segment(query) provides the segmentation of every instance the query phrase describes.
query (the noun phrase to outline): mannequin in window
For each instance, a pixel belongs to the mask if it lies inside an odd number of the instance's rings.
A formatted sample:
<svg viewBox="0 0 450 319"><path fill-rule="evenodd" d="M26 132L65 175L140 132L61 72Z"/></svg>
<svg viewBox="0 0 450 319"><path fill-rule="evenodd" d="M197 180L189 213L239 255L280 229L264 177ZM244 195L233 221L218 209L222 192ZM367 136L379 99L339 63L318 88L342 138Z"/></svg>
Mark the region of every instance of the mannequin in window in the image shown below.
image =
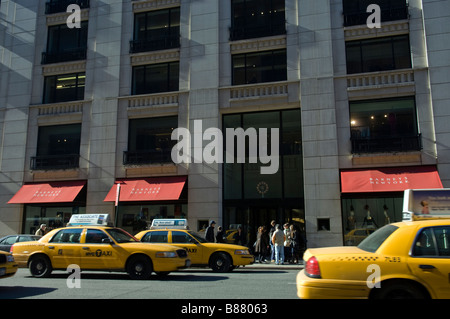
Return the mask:
<svg viewBox="0 0 450 319"><path fill-rule="evenodd" d="M356 220L354 214L354 210L353 206L350 206L350 214L347 219L347 231L350 231L356 228Z"/></svg>
<svg viewBox="0 0 450 319"><path fill-rule="evenodd" d="M385 204L383 207L384 208L385 224L386 225L391 223L390 218L388 215L388 208Z"/></svg>
<svg viewBox="0 0 450 319"><path fill-rule="evenodd" d="M378 228L378 227L375 221L371 215L368 205L365 205L364 208L367 212L366 217L365 215L362 227L365 227L363 226L367 225L367 228Z"/></svg>

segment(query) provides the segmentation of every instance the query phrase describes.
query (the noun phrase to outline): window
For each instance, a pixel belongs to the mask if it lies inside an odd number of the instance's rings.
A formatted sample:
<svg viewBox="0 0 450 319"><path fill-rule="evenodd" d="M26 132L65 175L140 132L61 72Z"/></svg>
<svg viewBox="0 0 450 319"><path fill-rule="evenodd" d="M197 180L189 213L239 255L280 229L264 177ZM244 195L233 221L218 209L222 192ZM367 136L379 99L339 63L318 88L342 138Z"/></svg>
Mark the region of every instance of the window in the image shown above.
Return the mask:
<svg viewBox="0 0 450 319"><path fill-rule="evenodd" d="M68 125L46 126L40 126L38 132L37 153L37 157L32 157L31 166L32 169L47 169L70 168L75 168L79 166L80 143L81 133L81 124L72 124Z"/></svg>
<svg viewBox="0 0 450 319"><path fill-rule="evenodd" d="M81 229L64 229L60 231L55 235L53 237L49 242L54 243L79 243L80 239L81 233L83 229L79 228Z"/></svg>
<svg viewBox="0 0 450 319"><path fill-rule="evenodd" d="M134 38L130 43L130 52L133 53L148 51L176 48L180 46L180 8L172 8L168 9L139 13L135 14L134 29Z"/></svg>
<svg viewBox="0 0 450 319"><path fill-rule="evenodd" d="M171 62L169 63L156 64L133 67L132 95L147 94L165 92L178 91L179 87L179 62Z"/></svg>
<svg viewBox="0 0 450 319"><path fill-rule="evenodd" d="M103 239L109 239L109 238L103 231L95 229L88 229L86 235L85 243L100 244L102 243Z"/></svg>
<svg viewBox="0 0 450 319"><path fill-rule="evenodd" d="M411 58L409 36L407 35L402 35L400 36L387 37L354 41L350 41L346 42L347 73L349 74L382 71L400 69L411 68Z"/></svg>
<svg viewBox="0 0 450 319"><path fill-rule="evenodd" d="M258 135L260 129L267 129L268 137L267 154L271 156L271 128L279 128L278 150L279 156L278 171L274 174L261 175L260 170L261 166L273 165L272 163L262 164L258 159L257 163L250 163L248 156L249 137L245 140L246 152L245 163L238 163L237 158L236 140L234 154L234 162L225 162L223 171L224 199L231 199L290 198L303 198L303 174L300 117L300 110L285 110L283 111L275 111L251 113L223 115L223 127L225 132L227 128L241 128L245 130L253 127ZM223 141L225 147L227 141Z"/></svg>
<svg viewBox="0 0 450 319"><path fill-rule="evenodd" d="M277 81L285 81L287 78L287 70L286 49L281 50L267 51L233 55L232 59L233 67L233 85L240 85L254 83L261 83Z"/></svg>
<svg viewBox="0 0 450 319"><path fill-rule="evenodd" d="M49 26L48 31L47 49L42 56L42 64L86 59L87 42L88 26L88 22L84 21L81 24L81 28L68 28L67 24L53 26Z"/></svg>
<svg viewBox="0 0 450 319"><path fill-rule="evenodd" d="M230 36L231 40L238 40L283 34L286 32L285 21L285 0L232 0L232 26L230 32Z"/></svg>
<svg viewBox="0 0 450 319"><path fill-rule="evenodd" d="M141 241L143 242L156 243L168 243L168 231L156 231L152 232L149 232L143 237Z"/></svg>
<svg viewBox="0 0 450 319"><path fill-rule="evenodd" d="M432 257L445 256L450 256L450 240L449 236L450 232L450 226L443 226L441 227L436 227L426 228L421 231L416 240L413 247L413 256L419 257L424 256Z"/></svg>
<svg viewBox="0 0 450 319"><path fill-rule="evenodd" d="M72 74L57 75L45 77L44 82L44 92L43 103L57 103L62 102L82 100L84 99L85 77L85 73L76 73Z"/></svg>
<svg viewBox="0 0 450 319"><path fill-rule="evenodd" d="M391 21L404 19L408 19L408 9L406 0L343 0L344 26L349 26L366 24L368 18L372 13L367 11L368 6L372 4L376 4L380 6L381 14L381 22Z"/></svg>
<svg viewBox="0 0 450 319"><path fill-rule="evenodd" d="M124 154L124 164L138 164L161 163L172 163L171 152L177 141L170 138L173 130L178 127L178 119L176 115L171 117L135 119L131 119L129 123L129 131L128 150Z"/></svg>
<svg viewBox="0 0 450 319"><path fill-rule="evenodd" d="M193 240L191 236L190 237L187 233L176 231L172 231L172 243L184 243L189 244L187 243L192 243Z"/></svg>
<svg viewBox="0 0 450 319"><path fill-rule="evenodd" d="M415 102L414 97L350 102L350 113L351 129L352 153L363 153L393 151L416 151L421 149L421 141L418 132Z"/></svg>

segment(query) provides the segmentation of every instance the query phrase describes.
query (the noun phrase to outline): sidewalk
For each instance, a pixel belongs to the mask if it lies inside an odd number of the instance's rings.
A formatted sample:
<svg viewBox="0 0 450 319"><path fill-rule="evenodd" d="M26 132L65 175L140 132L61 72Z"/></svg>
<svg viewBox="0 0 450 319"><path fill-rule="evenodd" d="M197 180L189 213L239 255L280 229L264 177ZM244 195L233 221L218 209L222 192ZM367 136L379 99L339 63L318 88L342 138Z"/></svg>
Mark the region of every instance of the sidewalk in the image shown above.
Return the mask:
<svg viewBox="0 0 450 319"><path fill-rule="evenodd" d="M304 263L303 261L299 264L292 264L286 263L282 265L276 265L275 262L268 262L262 263L256 262L250 265L243 267L243 269L270 269L275 270L273 269L280 270L302 270L304 267Z"/></svg>

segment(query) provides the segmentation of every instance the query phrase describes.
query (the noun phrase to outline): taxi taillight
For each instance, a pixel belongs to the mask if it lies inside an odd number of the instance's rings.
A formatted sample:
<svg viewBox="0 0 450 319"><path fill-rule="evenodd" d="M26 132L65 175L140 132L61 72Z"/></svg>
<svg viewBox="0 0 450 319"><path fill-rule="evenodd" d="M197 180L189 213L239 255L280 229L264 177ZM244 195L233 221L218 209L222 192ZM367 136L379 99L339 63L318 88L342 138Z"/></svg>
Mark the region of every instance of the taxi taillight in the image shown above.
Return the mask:
<svg viewBox="0 0 450 319"><path fill-rule="evenodd" d="M316 258L314 256L310 258L309 258L305 266L305 271L308 276L314 278L321 278L321 276L319 264Z"/></svg>
<svg viewBox="0 0 450 319"><path fill-rule="evenodd" d="M10 250L11 255L13 252L13 248L14 244L12 246L11 244Z"/></svg>

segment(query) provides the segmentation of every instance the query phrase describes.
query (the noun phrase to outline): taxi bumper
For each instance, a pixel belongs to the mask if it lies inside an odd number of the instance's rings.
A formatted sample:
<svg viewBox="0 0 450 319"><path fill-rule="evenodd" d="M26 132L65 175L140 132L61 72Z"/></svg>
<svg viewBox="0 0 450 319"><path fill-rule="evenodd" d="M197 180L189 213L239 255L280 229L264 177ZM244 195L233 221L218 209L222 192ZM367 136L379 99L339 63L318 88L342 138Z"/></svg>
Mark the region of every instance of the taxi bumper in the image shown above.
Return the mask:
<svg viewBox="0 0 450 319"><path fill-rule="evenodd" d="M191 265L191 263L190 259L183 258L156 258L153 262L153 270L156 272L169 272L187 268Z"/></svg>
<svg viewBox="0 0 450 319"><path fill-rule="evenodd" d="M256 258L252 255L234 255L233 258L233 265L236 266L241 266L250 265L254 263L255 259Z"/></svg>
<svg viewBox="0 0 450 319"><path fill-rule="evenodd" d="M6 264L1 264L0 267L0 278L5 278L9 277L14 276L17 271L18 267L17 263L10 263Z"/></svg>
<svg viewBox="0 0 450 319"><path fill-rule="evenodd" d="M370 289L365 281L339 280L332 279L332 280L313 278L308 277L305 273L305 269L298 273L296 280L297 286L297 294L299 298L304 299L367 299L369 295Z"/></svg>

